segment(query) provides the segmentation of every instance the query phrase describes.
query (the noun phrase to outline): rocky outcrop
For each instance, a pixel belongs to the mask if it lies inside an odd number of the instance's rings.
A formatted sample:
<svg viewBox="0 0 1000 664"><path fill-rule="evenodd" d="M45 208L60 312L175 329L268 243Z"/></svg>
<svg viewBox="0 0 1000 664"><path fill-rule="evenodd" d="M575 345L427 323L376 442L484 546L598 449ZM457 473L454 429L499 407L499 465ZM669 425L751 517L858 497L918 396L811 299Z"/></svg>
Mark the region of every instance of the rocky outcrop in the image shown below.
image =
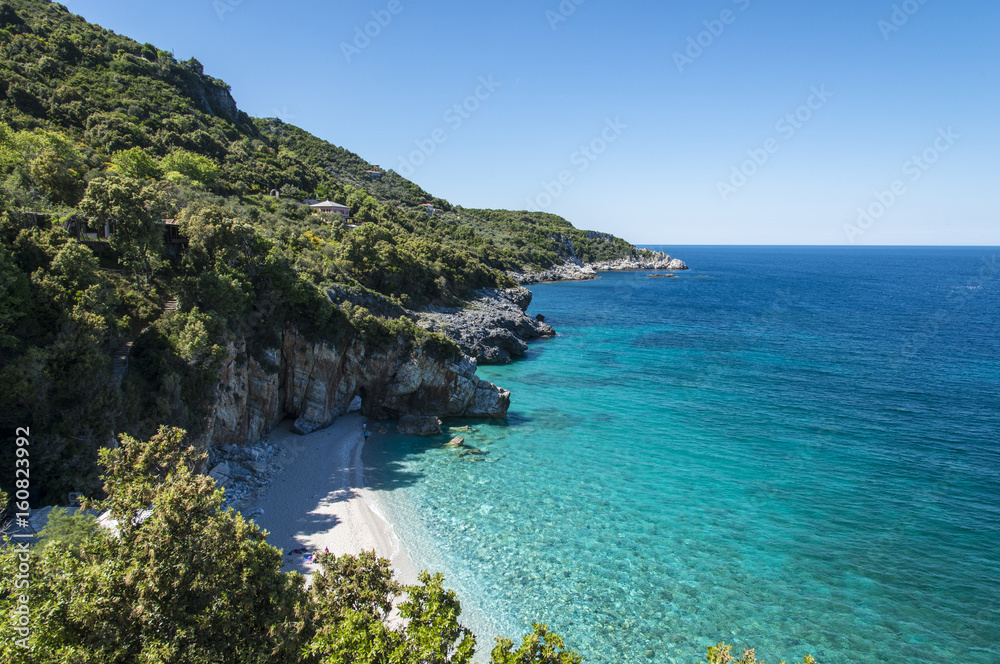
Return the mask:
<svg viewBox="0 0 1000 664"><path fill-rule="evenodd" d="M672 258L663 252L637 252L629 256L615 260L590 264L591 268L598 271L629 270L648 270L652 269L671 270L685 270L689 267L681 260Z"/></svg>
<svg viewBox="0 0 1000 664"><path fill-rule="evenodd" d="M513 358L522 356L528 351L527 340L554 336L555 332L552 327L537 319L527 316L524 312L530 304L532 295L530 291L524 288L507 289L484 289L476 292L476 297L466 308L445 308L439 307L417 312L419 325L432 331L443 333L456 342L465 354L475 358L479 364L496 364L508 362Z"/></svg>
<svg viewBox="0 0 1000 664"><path fill-rule="evenodd" d="M282 334L281 345L258 354L248 354L245 342L230 345L221 371L216 403L211 410L203 440L206 449L228 443L242 444L257 440L284 418L295 418L295 431L306 433L325 427L347 412L353 399L360 395L362 414L375 419L397 418L408 414L441 417L501 418L506 415L511 393L475 376L477 364L473 358L464 357L457 361L442 360L400 341L383 350L370 351L361 340L352 339L339 346L322 341L311 341L291 329Z"/></svg>
<svg viewBox="0 0 1000 664"><path fill-rule="evenodd" d="M508 271L508 275L521 285L562 281L588 280L598 278L598 271L660 270L687 270L687 266L682 260L675 259L664 253L641 250L616 260L591 263L585 263L575 258L569 258L564 263L544 270L533 272Z"/></svg>
<svg viewBox="0 0 1000 664"><path fill-rule="evenodd" d="M508 275L521 285L562 281L574 281L594 279L598 277L597 271L576 258L571 258L564 263L547 269L535 272L528 272L508 271Z"/></svg>

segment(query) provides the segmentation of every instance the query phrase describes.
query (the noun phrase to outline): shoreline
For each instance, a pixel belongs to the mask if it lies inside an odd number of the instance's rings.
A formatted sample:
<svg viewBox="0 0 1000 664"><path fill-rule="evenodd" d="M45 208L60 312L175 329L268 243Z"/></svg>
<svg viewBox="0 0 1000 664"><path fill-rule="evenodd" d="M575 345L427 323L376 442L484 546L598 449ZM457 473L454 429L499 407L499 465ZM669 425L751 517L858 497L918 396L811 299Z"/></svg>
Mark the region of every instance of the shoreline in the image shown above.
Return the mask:
<svg viewBox="0 0 1000 664"><path fill-rule="evenodd" d="M406 513L392 514L393 503L365 486L365 467L362 457L365 446L361 425L367 421L359 412L342 415L329 427L304 436L292 432L292 420L286 420L271 431L268 442L277 449L268 483L241 511L267 533L267 542L283 551L283 572L297 571L305 576L307 588L319 567L303 554L288 554L293 550L306 548L313 552L328 551L335 555L354 554L374 549L377 556L389 559L394 576L403 585L417 585L419 568L444 573L447 587L457 593L462 605L462 624L474 631L481 646L491 648L495 639L502 631L497 616L487 609L491 602L467 585L447 564L431 537L419 537L413 553L421 557L422 567L418 568L389 518L406 519ZM372 436L393 435L378 433L369 429Z"/></svg>
<svg viewBox="0 0 1000 664"><path fill-rule="evenodd" d="M316 554L327 550L334 555L355 554L374 549L377 555L389 559L397 579L404 584L417 583L417 570L391 524L379 508L372 492L365 487L362 455L364 444L361 426L366 421L358 412L341 416L328 427L305 436L291 433L291 421L283 422L270 433L270 443L280 449L275 459L282 466L253 503L254 520L267 534L267 542L282 550L285 571L297 570L309 580L319 567L304 554L290 554L292 550L303 549Z"/></svg>

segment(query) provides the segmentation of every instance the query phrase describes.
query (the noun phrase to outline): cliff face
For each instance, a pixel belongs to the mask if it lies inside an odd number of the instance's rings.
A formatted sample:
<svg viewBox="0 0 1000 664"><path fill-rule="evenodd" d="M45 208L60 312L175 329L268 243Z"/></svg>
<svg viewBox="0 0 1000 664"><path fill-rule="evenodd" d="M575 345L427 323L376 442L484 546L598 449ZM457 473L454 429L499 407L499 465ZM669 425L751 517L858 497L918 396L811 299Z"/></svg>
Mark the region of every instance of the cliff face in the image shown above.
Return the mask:
<svg viewBox="0 0 1000 664"><path fill-rule="evenodd" d="M363 414L377 419L396 418L408 414L454 417L498 418L506 415L511 393L475 376L476 361L467 357L458 362L442 361L431 357L419 349L408 349L397 343L385 351L369 352L361 341L351 339L340 348L325 342L310 342L293 330L285 330L280 347L266 350L260 360L248 355L245 342L230 345L228 356L220 375L217 401L211 412L203 442L206 449L228 443L243 444L258 440L275 425L287 417L295 418L295 430L306 434L329 425L337 417L346 413L355 396L361 396Z"/></svg>

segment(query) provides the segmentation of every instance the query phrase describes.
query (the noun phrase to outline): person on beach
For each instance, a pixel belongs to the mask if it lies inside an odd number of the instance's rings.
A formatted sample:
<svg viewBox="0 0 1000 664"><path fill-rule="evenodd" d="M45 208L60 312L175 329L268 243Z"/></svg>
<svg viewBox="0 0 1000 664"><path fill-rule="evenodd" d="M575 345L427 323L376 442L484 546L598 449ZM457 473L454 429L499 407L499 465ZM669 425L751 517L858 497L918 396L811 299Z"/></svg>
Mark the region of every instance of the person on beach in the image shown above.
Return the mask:
<svg viewBox="0 0 1000 664"><path fill-rule="evenodd" d="M368 432L366 423L363 423L362 428L363 426L363 432L365 440L367 440L369 436L369 432Z"/></svg>

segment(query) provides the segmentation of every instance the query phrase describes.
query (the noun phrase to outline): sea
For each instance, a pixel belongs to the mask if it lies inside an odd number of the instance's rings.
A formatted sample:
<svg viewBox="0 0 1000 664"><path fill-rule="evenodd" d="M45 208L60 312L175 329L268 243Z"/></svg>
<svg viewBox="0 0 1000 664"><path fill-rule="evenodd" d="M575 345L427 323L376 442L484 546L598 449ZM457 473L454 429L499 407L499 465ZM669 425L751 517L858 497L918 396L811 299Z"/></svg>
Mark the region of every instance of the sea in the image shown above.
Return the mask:
<svg viewBox="0 0 1000 664"><path fill-rule="evenodd" d="M645 272L602 273L598 280L535 285L529 314L542 313L559 335L531 343L527 356L508 365L480 367L477 374L511 391L511 407L506 421L449 421L439 437L375 436L365 449L366 479L417 566L441 573L462 602L464 621L479 635L479 659L486 662L497 634L518 640L536 622L545 623L591 663L697 663L716 642L751 648L768 664L813 655L819 663L995 664L1000 661L1000 248L658 246L691 266L674 278L652 278ZM462 449L444 446L458 434L466 438Z"/></svg>

